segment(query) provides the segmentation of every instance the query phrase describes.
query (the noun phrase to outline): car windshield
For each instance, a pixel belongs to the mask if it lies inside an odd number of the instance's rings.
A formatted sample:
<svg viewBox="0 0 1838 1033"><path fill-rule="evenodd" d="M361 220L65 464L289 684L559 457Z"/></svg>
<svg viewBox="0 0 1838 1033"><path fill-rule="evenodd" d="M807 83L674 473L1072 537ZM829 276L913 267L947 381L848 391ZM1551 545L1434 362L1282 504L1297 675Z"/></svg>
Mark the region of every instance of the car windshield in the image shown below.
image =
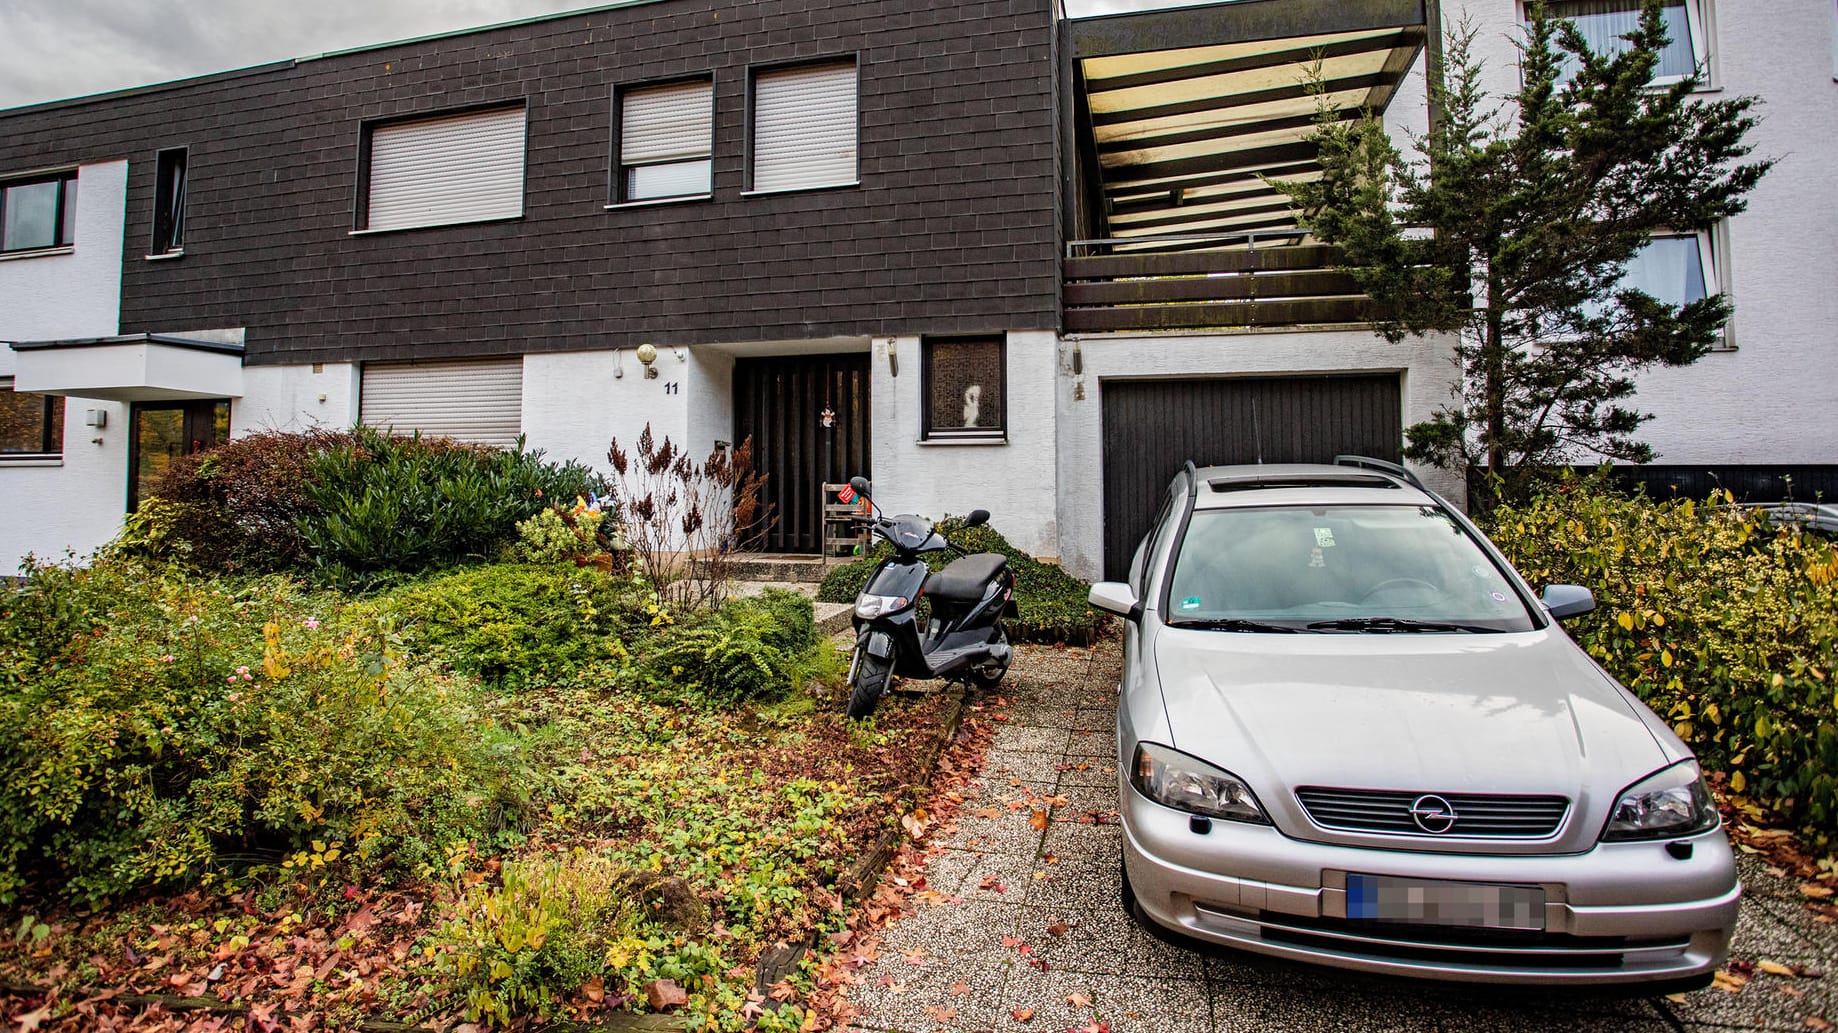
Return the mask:
<svg viewBox="0 0 1838 1033"><path fill-rule="evenodd" d="M1397 632L1512 632L1533 630L1534 620L1502 571L1474 538L1446 514L1430 506L1338 506L1202 510L1194 512L1173 565L1165 619L1171 624L1231 631Z"/></svg>

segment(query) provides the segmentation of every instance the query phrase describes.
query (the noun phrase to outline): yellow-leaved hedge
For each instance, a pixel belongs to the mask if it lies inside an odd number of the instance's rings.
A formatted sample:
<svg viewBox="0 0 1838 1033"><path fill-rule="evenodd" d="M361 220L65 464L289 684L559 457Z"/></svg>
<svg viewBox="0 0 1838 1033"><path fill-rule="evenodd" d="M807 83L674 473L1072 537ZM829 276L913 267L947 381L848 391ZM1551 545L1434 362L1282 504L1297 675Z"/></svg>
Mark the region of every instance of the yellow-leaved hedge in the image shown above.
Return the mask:
<svg viewBox="0 0 1838 1033"><path fill-rule="evenodd" d="M1709 769L1727 772L1730 788L1788 816L1816 849L1838 845L1838 542L1816 533L1778 526L1720 496L1706 502L1657 500L1623 494L1595 478L1562 480L1528 504L1501 507L1488 519L1490 536L1532 584L1575 583L1594 590L1596 612L1568 623L1568 630L1606 669L1673 725Z"/></svg>

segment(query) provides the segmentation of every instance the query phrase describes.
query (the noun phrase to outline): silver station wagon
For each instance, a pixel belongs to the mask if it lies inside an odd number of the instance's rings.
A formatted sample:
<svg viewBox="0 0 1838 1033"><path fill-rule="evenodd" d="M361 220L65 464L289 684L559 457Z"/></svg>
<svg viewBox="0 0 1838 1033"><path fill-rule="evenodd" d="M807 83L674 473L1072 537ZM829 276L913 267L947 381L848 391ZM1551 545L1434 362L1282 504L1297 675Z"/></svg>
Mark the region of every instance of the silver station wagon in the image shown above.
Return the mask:
<svg viewBox="0 0 1838 1033"><path fill-rule="evenodd" d="M1125 901L1139 920L1229 947L1352 969L1451 980L1554 984L1644 983L1657 992L1704 984L1725 960L1740 896L1732 853L1693 755L1670 729L1572 642L1556 621L1594 608L1588 590L1551 585L1540 598L1463 515L1394 464L1343 456L1335 464L1185 468L1133 560L1130 581L1095 584L1090 602L1127 618L1118 726Z"/></svg>

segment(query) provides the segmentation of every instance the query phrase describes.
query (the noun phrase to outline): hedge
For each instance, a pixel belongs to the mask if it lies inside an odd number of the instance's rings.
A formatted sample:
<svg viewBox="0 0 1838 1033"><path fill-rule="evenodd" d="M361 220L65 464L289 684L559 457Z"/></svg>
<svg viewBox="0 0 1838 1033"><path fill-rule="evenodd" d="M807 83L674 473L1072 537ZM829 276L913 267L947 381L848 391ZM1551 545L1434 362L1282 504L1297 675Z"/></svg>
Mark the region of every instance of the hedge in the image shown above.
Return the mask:
<svg viewBox="0 0 1838 1033"><path fill-rule="evenodd" d="M1500 507L1490 518L1489 534L1533 584L1577 583L1595 591L1596 612L1566 625L1582 646L1676 729L1709 769L1726 772L1730 789L1772 808L1794 822L1817 849L1838 845L1838 635L1838 543L1810 532L1776 526L1720 497L1707 502L1653 500L1614 491L1599 478L1568 478L1525 505Z"/></svg>

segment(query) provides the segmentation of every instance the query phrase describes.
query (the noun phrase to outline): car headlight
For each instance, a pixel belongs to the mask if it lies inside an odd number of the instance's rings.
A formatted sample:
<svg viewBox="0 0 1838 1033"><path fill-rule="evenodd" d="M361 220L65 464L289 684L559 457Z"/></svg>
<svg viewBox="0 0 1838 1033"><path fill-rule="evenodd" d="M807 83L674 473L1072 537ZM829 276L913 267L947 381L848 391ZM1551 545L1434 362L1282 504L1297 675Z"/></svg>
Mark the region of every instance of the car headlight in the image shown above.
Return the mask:
<svg viewBox="0 0 1838 1033"><path fill-rule="evenodd" d="M909 598L897 596L863 595L857 598L855 606L855 614L864 619L873 619L898 612L906 608L910 602Z"/></svg>
<svg viewBox="0 0 1838 1033"><path fill-rule="evenodd" d="M1136 790L1149 799L1168 807L1194 814L1239 821L1269 824L1249 787L1239 778L1207 763L1164 746L1141 742L1137 747L1131 773L1131 781Z"/></svg>
<svg viewBox="0 0 1838 1033"><path fill-rule="evenodd" d="M1716 827L1720 818L1713 799L1696 762L1688 760L1663 769L1620 792L1609 821L1601 837L1605 842L1670 838L1703 832Z"/></svg>

